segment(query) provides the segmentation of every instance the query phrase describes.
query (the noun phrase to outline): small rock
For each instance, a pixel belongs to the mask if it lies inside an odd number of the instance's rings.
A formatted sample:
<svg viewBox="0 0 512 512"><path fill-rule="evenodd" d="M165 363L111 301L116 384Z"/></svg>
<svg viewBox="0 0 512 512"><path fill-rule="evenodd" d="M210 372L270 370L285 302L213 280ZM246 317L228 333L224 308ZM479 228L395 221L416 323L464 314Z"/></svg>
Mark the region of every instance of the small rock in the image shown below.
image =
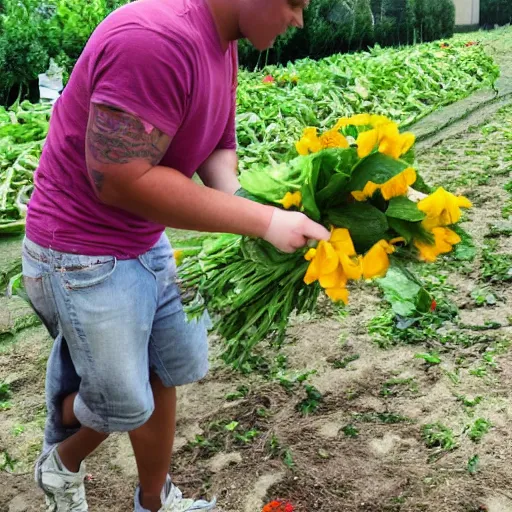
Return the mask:
<svg viewBox="0 0 512 512"><path fill-rule="evenodd" d="M327 450L323 449L319 449L318 451L318 455L323 459L328 459L330 458L330 454Z"/></svg>
<svg viewBox="0 0 512 512"><path fill-rule="evenodd" d="M28 505L22 495L17 495L9 504L8 512L26 512L28 509Z"/></svg>

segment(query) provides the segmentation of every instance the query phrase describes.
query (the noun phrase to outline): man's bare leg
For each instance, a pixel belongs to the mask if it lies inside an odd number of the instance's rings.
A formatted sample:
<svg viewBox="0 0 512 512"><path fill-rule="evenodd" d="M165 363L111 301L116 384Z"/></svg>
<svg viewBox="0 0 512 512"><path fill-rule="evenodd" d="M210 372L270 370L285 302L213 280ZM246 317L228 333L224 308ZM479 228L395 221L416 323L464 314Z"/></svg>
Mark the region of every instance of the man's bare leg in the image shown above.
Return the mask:
<svg viewBox="0 0 512 512"><path fill-rule="evenodd" d="M86 427L82 427L78 432L59 444L57 451L62 462L67 469L72 472L78 472L82 461L94 451L108 436L108 434L98 432ZM64 426L69 427L79 426L80 425L73 411L73 404L77 393L73 393L65 398L62 405L62 422Z"/></svg>
<svg viewBox="0 0 512 512"><path fill-rule="evenodd" d="M157 375L151 374L151 384L154 397L155 409L149 420L142 426L129 434L134 451L138 469L141 493L141 505L152 512L157 512L161 506L161 500L160 495L166 481L170 466L175 433L176 417L176 388L165 388Z"/></svg>

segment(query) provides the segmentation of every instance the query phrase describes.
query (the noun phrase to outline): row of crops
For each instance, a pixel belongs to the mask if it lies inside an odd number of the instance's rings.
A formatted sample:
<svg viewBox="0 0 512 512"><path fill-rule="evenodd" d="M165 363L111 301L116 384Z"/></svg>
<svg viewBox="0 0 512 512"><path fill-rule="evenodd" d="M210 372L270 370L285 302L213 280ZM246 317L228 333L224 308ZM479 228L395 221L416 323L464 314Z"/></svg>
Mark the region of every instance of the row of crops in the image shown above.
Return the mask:
<svg viewBox="0 0 512 512"><path fill-rule="evenodd" d="M386 115L406 127L436 109L466 96L476 89L491 85L498 77L499 69L479 44L450 41L442 44L431 43L398 49L375 48L370 52L347 55L335 55L319 61L302 60L285 67L270 66L257 73L245 71L240 72L238 102L238 135L241 171L260 165L288 159L295 152L294 145L305 126L327 127L332 125L337 118L355 113L368 112ZM24 102L15 103L9 110L0 109L0 236L23 232L26 207L32 188L33 177L47 132L51 110L49 105Z"/></svg>

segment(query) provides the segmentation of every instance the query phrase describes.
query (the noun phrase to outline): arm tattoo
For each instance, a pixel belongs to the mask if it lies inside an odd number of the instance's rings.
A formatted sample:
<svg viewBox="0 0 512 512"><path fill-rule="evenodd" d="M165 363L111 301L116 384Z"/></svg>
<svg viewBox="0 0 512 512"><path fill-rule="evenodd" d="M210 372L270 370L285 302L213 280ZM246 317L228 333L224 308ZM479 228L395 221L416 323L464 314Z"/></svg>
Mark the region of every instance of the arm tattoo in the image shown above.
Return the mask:
<svg viewBox="0 0 512 512"><path fill-rule="evenodd" d="M152 166L158 165L167 150L170 141L168 137L155 127L146 125L135 116L111 107L100 105L92 104L91 109L87 137L87 146L90 154L96 162L106 164L127 164L134 161L146 161ZM91 171L93 180L97 184L99 171Z"/></svg>
<svg viewBox="0 0 512 512"><path fill-rule="evenodd" d="M91 169L90 171L90 175L96 188L98 192L101 192L103 186L104 178L104 174L101 172L95 169Z"/></svg>

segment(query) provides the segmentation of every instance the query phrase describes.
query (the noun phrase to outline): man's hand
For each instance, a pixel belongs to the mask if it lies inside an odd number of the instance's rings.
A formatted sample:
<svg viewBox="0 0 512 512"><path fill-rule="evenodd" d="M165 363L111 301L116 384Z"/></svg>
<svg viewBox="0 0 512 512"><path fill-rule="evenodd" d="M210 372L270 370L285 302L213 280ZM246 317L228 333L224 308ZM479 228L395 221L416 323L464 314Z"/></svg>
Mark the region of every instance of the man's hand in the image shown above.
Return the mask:
<svg viewBox="0 0 512 512"><path fill-rule="evenodd" d="M275 208L267 231L263 238L280 250L287 253L291 253L307 244L309 239L320 240L329 240L330 236L330 232L321 225L313 221L303 214L298 212L288 212Z"/></svg>

